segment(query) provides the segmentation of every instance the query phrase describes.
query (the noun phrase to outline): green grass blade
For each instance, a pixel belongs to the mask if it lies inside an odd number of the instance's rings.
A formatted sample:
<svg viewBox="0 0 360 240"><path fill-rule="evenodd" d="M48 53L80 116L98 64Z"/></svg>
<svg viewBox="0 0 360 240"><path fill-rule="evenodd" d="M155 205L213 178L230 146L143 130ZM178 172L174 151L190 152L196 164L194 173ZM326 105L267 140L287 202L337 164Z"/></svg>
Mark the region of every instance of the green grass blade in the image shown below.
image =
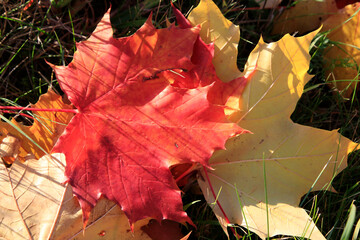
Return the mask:
<svg viewBox="0 0 360 240"><path fill-rule="evenodd" d="M360 219L359 219L355 227L355 228L352 239L353 240L359 239L358 236L359 236L360 226Z"/></svg>
<svg viewBox="0 0 360 240"><path fill-rule="evenodd" d="M356 214L356 207L353 202L352 204L351 202L348 219L345 226L342 234L340 240L348 240L350 237L355 220Z"/></svg>
<svg viewBox="0 0 360 240"><path fill-rule="evenodd" d="M37 30L38 31L44 34L48 35L48 33L42 29L38 27L36 27L32 24L24 22L20 20L7 17L3 16L0 16L0 19L2 19L15 22L21 24L25 25Z"/></svg>
<svg viewBox="0 0 360 240"><path fill-rule="evenodd" d="M199 202L201 202L201 200L197 200L193 201L185 205L184 204L183 210L185 211L191 206Z"/></svg>
<svg viewBox="0 0 360 240"><path fill-rule="evenodd" d="M6 64L0 71L0 74L2 74L5 69L9 66L12 61L21 50L25 45L28 41L27 39L20 47L17 51Z"/></svg>
<svg viewBox="0 0 360 240"><path fill-rule="evenodd" d="M36 142L29 136L17 126L14 124L9 120L5 117L1 115L0 116L1 119L9 124L25 137L30 141L42 151L46 154L50 154L45 150Z"/></svg>
<svg viewBox="0 0 360 240"><path fill-rule="evenodd" d="M240 195L237 188L236 183L234 185L236 193L238 200L239 205L240 205L242 213L245 223L247 231L247 233L250 237L251 234L249 230L249 227L247 219L245 213L243 209L243 205L241 199L240 200Z"/></svg>
<svg viewBox="0 0 360 240"><path fill-rule="evenodd" d="M70 21L72 32L72 36L74 44L73 49L74 53L76 50L76 44L75 33L74 26L72 18L72 14L71 13L70 8L68 8L68 13Z"/></svg>
<svg viewBox="0 0 360 240"><path fill-rule="evenodd" d="M265 195L266 209L267 225L267 238L268 240L270 235L269 232L270 227L269 222L269 214L268 203L267 186L266 173L265 160L263 160L263 168L264 184ZM264 156L263 157L264 159Z"/></svg>

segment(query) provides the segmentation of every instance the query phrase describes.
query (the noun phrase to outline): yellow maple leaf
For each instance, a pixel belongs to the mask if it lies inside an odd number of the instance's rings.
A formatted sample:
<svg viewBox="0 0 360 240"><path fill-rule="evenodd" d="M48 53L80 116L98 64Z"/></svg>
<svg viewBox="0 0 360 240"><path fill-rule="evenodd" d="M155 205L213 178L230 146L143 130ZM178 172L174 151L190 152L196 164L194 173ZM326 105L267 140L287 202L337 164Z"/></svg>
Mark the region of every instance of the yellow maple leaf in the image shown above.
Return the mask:
<svg viewBox="0 0 360 240"><path fill-rule="evenodd" d="M296 33L303 34L316 29L320 27L323 21L337 12L338 8L337 8L335 0L325 0L321 1L311 0L300 0L302 1L297 1L295 5L289 8L284 9L280 15L275 18L273 25L272 33L277 34Z"/></svg>
<svg viewBox="0 0 360 240"><path fill-rule="evenodd" d="M26 126L18 122L14 118L11 122L19 129L17 129L8 123L0 121L0 143L12 136L18 140L18 145L10 146L15 148L19 147L18 157L22 160L24 160L27 154L33 154L37 160L38 159L45 154L50 152L54 144L65 128L67 123L71 120L74 113L43 111L34 111L34 123L30 126ZM47 93L40 96L39 101L35 104L31 105L32 108L45 109L73 109L72 105L65 104L60 96L56 94L53 90L49 89ZM10 156L5 154L7 153L0 148L0 157L3 157L8 163L12 163L17 154L16 152L12 152Z"/></svg>
<svg viewBox="0 0 360 240"><path fill-rule="evenodd" d="M223 17L221 12L211 0L202 0L198 6L189 14L188 19L194 26L200 24L201 26L200 36L206 43L210 43L214 42L215 45L213 63L217 74L220 79L225 82L228 82L238 77L243 76L237 67L237 48L240 37L240 32L239 27Z"/></svg>
<svg viewBox="0 0 360 240"><path fill-rule="evenodd" d="M323 32L330 30L327 36L331 41L338 44L329 47L325 50L324 59L324 65L328 79L338 90L343 91L343 96L348 97L351 95L359 81L358 65L360 61L360 39L358 30L360 22L360 10L359 12L360 4L356 3L348 6L338 11L338 13L330 17L325 21L324 21L322 30Z"/></svg>
<svg viewBox="0 0 360 240"><path fill-rule="evenodd" d="M297 206L301 197L310 190L329 189L329 184L333 176L345 168L348 153L357 148L357 144L342 136L336 131L328 131L300 125L292 122L290 116L303 92L304 85L310 80L311 76L307 74L310 58L308 52L310 43L317 32L313 32L305 36L297 38L286 35L279 42L267 44L261 39L250 55L244 72L244 76L251 75L241 97L237 96L240 100L230 102L230 107L239 109L237 115L231 119L254 134L244 134L229 140L226 145L226 150L217 151L210 160L210 166L215 170L208 170L209 182L206 177L204 181L198 181L208 202L212 204L217 196L217 203L213 209L225 230L229 222L241 225L258 234L262 239L280 234L306 237L312 239L325 239L305 210ZM219 28L227 28L226 24L208 25L202 24L202 28L210 25L210 29L201 29L205 32L220 32ZM195 8L194 12L204 11L208 12L215 11L216 5L206 0L207 9ZM201 18L201 22L193 21L194 25L207 21ZM234 107L233 103L241 105ZM264 185L266 181L266 192Z"/></svg>

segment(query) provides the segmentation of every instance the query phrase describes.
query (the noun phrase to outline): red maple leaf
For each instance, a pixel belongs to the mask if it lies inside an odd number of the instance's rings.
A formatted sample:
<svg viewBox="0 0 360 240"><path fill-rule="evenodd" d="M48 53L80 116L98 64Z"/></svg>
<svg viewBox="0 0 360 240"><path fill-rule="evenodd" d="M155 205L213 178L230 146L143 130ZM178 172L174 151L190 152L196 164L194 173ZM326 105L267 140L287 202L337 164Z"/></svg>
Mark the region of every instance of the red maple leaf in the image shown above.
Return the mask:
<svg viewBox="0 0 360 240"><path fill-rule="evenodd" d="M82 207L85 225L93 208L101 195L119 204L129 219L130 224L147 217L193 223L182 209L181 194L168 168L173 164L195 162L207 166L210 157L215 150L224 148L225 141L231 136L243 132L240 127L226 119L223 106L213 104L208 101L207 94L212 85L204 86L215 80L205 80L201 87L190 89L189 87L203 76L200 72L212 72L210 76L216 76L213 67L205 71L199 64L209 65L209 59L201 59L201 55L196 55L196 61L192 58L199 31L199 27L182 29L174 26L164 29L155 29L151 22L151 16L143 26L133 35L129 37L116 39L112 37L113 33L108 11L89 39L78 44L73 61L67 66L53 66L61 87L78 111L54 147L53 152L65 153L67 164L65 174ZM178 76L179 72L187 73L181 85L175 80L164 79ZM208 53L204 58L213 58Z"/></svg>
<svg viewBox="0 0 360 240"><path fill-rule="evenodd" d="M198 35L198 37L194 45L194 51L191 59L195 66L192 70L186 73L187 78L181 78L181 75L177 77L174 85L191 88L192 87L204 86L214 83L208 94L208 99L211 103L219 105L226 105L227 101L233 96L240 96L247 84L253 73L246 76L239 77L229 82L223 82L216 76L215 69L212 63L212 59L214 55L214 44L207 45ZM188 29L193 27L189 20L171 3L175 17L180 28L184 29ZM189 81L188 79L194 79L193 81Z"/></svg>
<svg viewBox="0 0 360 240"><path fill-rule="evenodd" d="M170 77L168 73L163 74L168 78L171 78L173 81L172 85L178 87L195 88L201 86L206 86L214 82L220 83L221 81L217 76L213 65L212 60L214 56L214 44L206 44L198 35L196 40L194 44L193 53L192 51L191 61L195 66L189 71L184 72L184 71L174 70L181 73L177 75L172 74ZM193 28L191 24L179 10L171 3L174 14L176 18L178 24L181 29L186 29Z"/></svg>

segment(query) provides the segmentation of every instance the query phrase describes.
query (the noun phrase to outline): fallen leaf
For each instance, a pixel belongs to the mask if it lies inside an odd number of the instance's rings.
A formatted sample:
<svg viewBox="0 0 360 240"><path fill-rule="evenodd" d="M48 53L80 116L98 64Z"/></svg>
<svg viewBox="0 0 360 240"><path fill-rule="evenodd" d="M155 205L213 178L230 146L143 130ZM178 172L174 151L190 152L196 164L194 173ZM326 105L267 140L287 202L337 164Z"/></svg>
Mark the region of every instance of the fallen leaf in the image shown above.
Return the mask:
<svg viewBox="0 0 360 240"><path fill-rule="evenodd" d="M324 66L327 80L333 84L337 89L341 91L344 97L350 97L357 85L359 80L358 65L360 61L360 37L359 33L360 15L359 11L360 3L346 6L344 9L339 10L337 14L330 17L325 21L324 20L322 32L331 31L327 34L327 38L331 40L334 44L326 49L324 53Z"/></svg>
<svg viewBox="0 0 360 240"><path fill-rule="evenodd" d="M65 153L67 163L65 173L67 180L72 186L82 208L85 224L93 207L101 196L118 203L129 219L131 225L138 220L150 217L159 220L167 219L179 222L192 222L182 209L181 194L177 187L169 169L171 165L182 163L199 163L207 167L208 160L216 149L223 149L225 141L231 136L243 132L241 128L227 120L222 106L212 105L207 99L207 94L212 85L191 89L171 86L168 80L164 79L164 72L171 72L175 70L189 71L195 67L191 59L195 42L198 38L199 27L181 29L174 26L164 29L155 29L151 22L151 17L133 36L116 39L112 37L113 33L108 11L89 39L78 44L74 59L68 66L53 66L60 85L78 111L54 147L53 152Z"/></svg>
<svg viewBox="0 0 360 240"><path fill-rule="evenodd" d="M336 2L337 8L340 9L341 9L348 5L359 2L359 0L335 0Z"/></svg>
<svg viewBox="0 0 360 240"><path fill-rule="evenodd" d="M89 240L110 239L133 240L149 240L151 239L141 228L149 223L149 219L144 219L136 222L133 231L131 231L131 227L128 222L127 217L117 204L113 202L103 198L99 200L96 206L92 209L90 218L87 226L83 230L83 225L82 212L77 199L73 195L71 186L65 195L63 203L59 212L59 217L54 228L54 232L51 234L52 239L70 239Z"/></svg>
<svg viewBox="0 0 360 240"><path fill-rule="evenodd" d="M9 169L2 162L0 165L0 187L1 191L0 212L0 236L6 239L47 239L53 223L56 218L56 213L59 207L61 200L61 196L65 188L60 182L59 178L63 179L64 159L57 156L52 156L47 155L38 160L32 159L25 162L15 161Z"/></svg>
<svg viewBox="0 0 360 240"><path fill-rule="evenodd" d="M196 8L189 14L188 19L193 26L200 25L201 27L200 35L202 40L207 44L214 43L215 49L213 63L215 67L217 76L224 82L228 82L243 75L237 68L237 48L240 38L240 32L239 27L223 17L221 12L211 0L202 0Z"/></svg>
<svg viewBox="0 0 360 240"><path fill-rule="evenodd" d="M320 27L323 21L334 14L338 11L335 0L326 0L322 1L310 0L303 0L301 1L297 1L295 5L289 8L283 10L283 11L274 21L273 25L272 34L281 34L292 33L304 34L314 30Z"/></svg>
<svg viewBox="0 0 360 240"><path fill-rule="evenodd" d="M199 80L200 83L205 82L205 84L197 84L200 86L214 83L213 87L210 90L207 97L211 103L219 105L226 106L224 110L228 119L230 119L239 112L240 101L239 97L242 93L250 77L254 73L250 71L244 76L238 69L236 65L236 54L230 51L223 51L225 52L218 51L218 61L215 66L221 71L225 69L227 75L223 75L222 81L219 81L218 77L202 74L206 80ZM232 27L229 27L229 21L222 16L220 11L212 1L205 0L200 2L200 4L191 13L196 12L193 25L204 23L206 27L209 27L206 32L217 33L225 33L224 29L231 31ZM175 16L178 23L181 28L191 28L192 26L190 21L186 19L182 13L172 5ZM195 44L199 51L194 51L194 55L196 54L202 56L206 55L204 44L206 44L200 38ZM215 43L211 43L211 37L206 40L210 45L208 46L214 46L218 49L223 48L224 42L215 40ZM204 12L210 12L209 16L216 15L216 24L211 24L211 22L207 20ZM208 71L214 67L205 64L201 64ZM230 43L232 43L237 46L234 41L234 38L229 38ZM236 25L238 33L234 33L235 36L241 33ZM227 60L231 63L228 65L222 63ZM229 82L227 82L230 76L235 77ZM205 72L202 68L198 72ZM230 66L230 69L226 69L225 66ZM197 72L196 75L201 76ZM177 81L181 82L181 78Z"/></svg>
<svg viewBox="0 0 360 240"><path fill-rule="evenodd" d="M327 131L296 124L291 121L290 117L303 90L304 86L311 77L306 73L310 57L306 52L315 33L299 38L286 36L277 43L266 44L261 40L250 56L248 62L248 69L254 68L255 72L244 91L242 98L241 114L238 121L243 127L250 130L253 134L246 134L228 141L226 145L226 151L217 151L210 161L210 166L216 170L209 172L209 178L215 194L219 193L218 200L230 221L246 227L259 235L262 239L280 234L296 236L303 236L313 239L325 239L321 234L305 211L297 206L302 196L311 189L318 190L328 187L332 177L346 167L347 154L356 149L356 144L352 142L335 131ZM214 202L214 197L207 182L199 183L209 203ZM267 199L267 205L265 200L264 179L264 171L266 171ZM213 210L221 218L225 217L217 205ZM312 186L323 169L321 176L313 187ZM268 208L269 220L267 220L267 212ZM239 201L236 191L239 195Z"/></svg>
<svg viewBox="0 0 360 240"><path fill-rule="evenodd" d="M218 77L217 77L213 63L212 63L214 55L214 43L207 44L198 36L194 44L193 51L191 58L191 61L194 65L194 67L188 71L178 71L176 75L171 72L164 72L164 77L173 85L171 86L186 88L195 88L209 85L215 82L220 82ZM172 8L175 15L180 28L185 29L192 28L191 24L176 7L172 3Z"/></svg>
<svg viewBox="0 0 360 240"><path fill-rule="evenodd" d="M303 236L312 239L325 239L305 210L298 206L301 197L310 190L331 189L330 183L332 178L339 172L346 167L347 154L359 147L357 144L342 136L336 131L328 131L300 125L292 122L290 117L303 91L304 85L310 80L311 76L307 74L310 58L308 53L310 42L317 32L313 32L303 37L296 38L286 35L279 42L267 44L261 39L249 57L244 73L247 78L235 79L234 86L238 86L239 90L233 89L232 97L240 100L229 103L235 108L237 102L239 111L231 116L232 120L253 133L238 136L227 141L225 150L216 151L210 161L210 165L214 170L204 169L202 173L205 180L198 181L209 204L217 201L213 209L225 231L228 223L236 223L247 228L259 235L262 239L277 235ZM204 26L201 31L208 32L218 32L217 28ZM206 8L205 12L214 11ZM201 23L195 20L194 25ZM266 192L263 186L266 181Z"/></svg>
<svg viewBox="0 0 360 240"><path fill-rule="evenodd" d="M15 137L20 143L19 151L18 155L21 160L25 159L26 155L33 154L37 159L50 152L54 144L65 128L67 123L69 122L73 115L72 113L39 111L33 111L34 119L34 123L30 126L26 126L18 122L13 118L11 122L34 141L31 141L15 128L8 123L0 121L0 142L3 142L5 137L10 136ZM47 93L40 96L39 101L35 104L31 105L32 108L47 109L72 109L72 106L64 103L61 96L57 95L53 90L49 89ZM7 162L12 163L15 159L12 157L7 157ZM1 152L0 153L0 157L6 157Z"/></svg>
<svg viewBox="0 0 360 240"><path fill-rule="evenodd" d="M0 237L6 239L75 239L101 239L101 235L106 239L150 239L140 228L147 224L148 220L139 221L135 226L135 233L131 232L126 216L115 203L103 198L92 211L92 215L89 220L89 224L83 232L82 212L77 200L73 195L71 186L62 184L65 166L65 160L63 155L59 154L52 155L46 155L39 159L30 159L25 162L15 161L10 168L6 168L3 163L0 166L0 187L1 191L0 212Z"/></svg>
<svg viewBox="0 0 360 240"><path fill-rule="evenodd" d="M154 220L150 220L149 223L141 228L144 232L149 235L152 240L166 240L170 239L175 240L180 240L184 238L184 236L181 231L180 224L176 222L167 220L164 220L159 223L158 221Z"/></svg>
<svg viewBox="0 0 360 240"><path fill-rule="evenodd" d="M4 138L0 144L0 155L5 162L9 164L13 162L17 157L19 152L20 144L20 140L10 134Z"/></svg>

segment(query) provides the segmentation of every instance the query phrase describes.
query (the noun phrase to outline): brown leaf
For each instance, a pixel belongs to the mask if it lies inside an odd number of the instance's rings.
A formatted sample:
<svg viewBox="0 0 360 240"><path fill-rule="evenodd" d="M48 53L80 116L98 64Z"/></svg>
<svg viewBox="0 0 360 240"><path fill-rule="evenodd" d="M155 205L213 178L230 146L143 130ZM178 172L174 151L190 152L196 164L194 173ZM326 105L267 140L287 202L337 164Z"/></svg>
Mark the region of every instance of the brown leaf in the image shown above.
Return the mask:
<svg viewBox="0 0 360 240"><path fill-rule="evenodd" d="M57 154L44 156L38 160L34 159L30 159L24 162L19 161L15 161L10 168L6 168L3 163L0 166L0 190L1 194L0 205L0 237L11 240L16 239L75 239L106 239L149 239L147 235L139 229L140 227L147 224L148 220L139 221L135 226L134 233L130 232L130 225L125 215L115 203L104 199L100 200L96 207L92 210L92 214L88 225L83 233L82 212L77 200L73 195L71 186L62 184L64 173L64 166L65 160L63 155Z"/></svg>
<svg viewBox="0 0 360 240"><path fill-rule="evenodd" d="M8 134L2 141L0 144L0 155L7 164L11 163L17 158L20 146L20 140L10 134Z"/></svg>
<svg viewBox="0 0 360 240"><path fill-rule="evenodd" d="M272 34L277 34L296 33L303 34L316 29L320 27L322 22L333 14L337 12L337 9L335 0L326 0L322 1L310 0L305 0L299 1L293 7L286 9L274 20L274 24Z"/></svg>
<svg viewBox="0 0 360 240"><path fill-rule="evenodd" d="M180 224L176 222L168 220L164 220L159 223L157 220L150 220L149 223L141 228L145 233L149 235L152 240L168 240L170 239L175 240L179 240L183 238L184 236L181 231Z"/></svg>

